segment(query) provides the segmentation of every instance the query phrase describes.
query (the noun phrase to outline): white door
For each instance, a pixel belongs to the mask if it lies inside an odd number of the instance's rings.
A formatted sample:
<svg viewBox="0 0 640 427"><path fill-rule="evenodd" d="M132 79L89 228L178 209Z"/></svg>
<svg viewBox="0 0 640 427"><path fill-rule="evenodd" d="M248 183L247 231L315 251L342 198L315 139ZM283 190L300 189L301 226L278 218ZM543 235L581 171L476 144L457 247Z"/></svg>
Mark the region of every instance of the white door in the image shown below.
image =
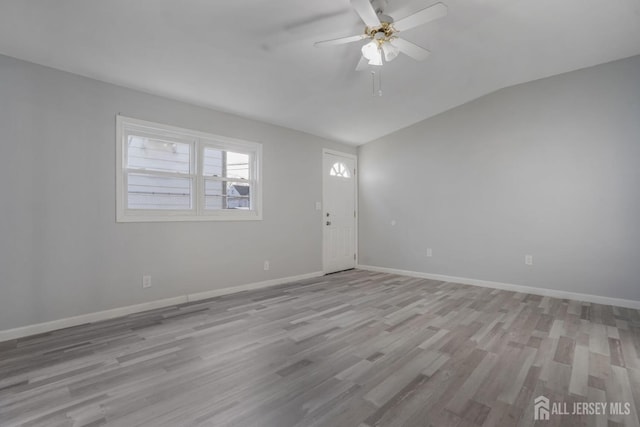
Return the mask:
<svg viewBox="0 0 640 427"><path fill-rule="evenodd" d="M354 268L356 264L356 196L355 157L324 151L323 164L323 249L324 272L329 273Z"/></svg>

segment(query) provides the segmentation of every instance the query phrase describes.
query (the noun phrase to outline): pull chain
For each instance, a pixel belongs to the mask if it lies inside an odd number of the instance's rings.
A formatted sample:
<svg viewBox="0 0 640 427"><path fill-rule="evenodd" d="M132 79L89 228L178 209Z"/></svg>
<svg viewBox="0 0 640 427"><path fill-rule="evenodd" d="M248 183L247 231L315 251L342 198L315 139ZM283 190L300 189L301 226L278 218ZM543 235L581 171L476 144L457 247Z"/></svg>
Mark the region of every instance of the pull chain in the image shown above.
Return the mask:
<svg viewBox="0 0 640 427"><path fill-rule="evenodd" d="M372 83L372 96L375 96L375 71L371 71Z"/></svg>
<svg viewBox="0 0 640 427"><path fill-rule="evenodd" d="M381 69L378 73L377 78L378 76L378 81L377 85L378 89L376 91L376 73L375 71L371 71L372 81L372 96L377 96L381 97L383 95L382 86L382 82Z"/></svg>

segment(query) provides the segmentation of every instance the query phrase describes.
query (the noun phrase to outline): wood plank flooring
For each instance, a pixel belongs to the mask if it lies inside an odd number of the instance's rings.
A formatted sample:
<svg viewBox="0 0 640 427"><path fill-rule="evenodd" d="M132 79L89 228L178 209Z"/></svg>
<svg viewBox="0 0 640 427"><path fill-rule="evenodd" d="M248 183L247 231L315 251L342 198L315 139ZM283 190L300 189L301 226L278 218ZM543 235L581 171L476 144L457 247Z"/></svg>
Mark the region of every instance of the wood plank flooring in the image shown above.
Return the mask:
<svg viewBox="0 0 640 427"><path fill-rule="evenodd" d="M0 343L0 426L297 426L367 427L384 426L580 426L637 426L640 403L640 313L636 310L355 270L267 289L236 294ZM629 402L631 410L628 415L552 416L549 421L533 422L533 399L541 394L556 402Z"/></svg>

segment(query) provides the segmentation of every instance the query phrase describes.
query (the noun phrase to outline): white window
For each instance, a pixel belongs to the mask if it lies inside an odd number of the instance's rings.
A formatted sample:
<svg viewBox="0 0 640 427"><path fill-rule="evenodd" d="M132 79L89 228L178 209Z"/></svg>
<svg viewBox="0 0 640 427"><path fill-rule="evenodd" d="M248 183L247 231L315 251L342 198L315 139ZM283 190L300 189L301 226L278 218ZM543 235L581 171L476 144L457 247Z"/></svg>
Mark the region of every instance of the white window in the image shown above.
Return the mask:
<svg viewBox="0 0 640 427"><path fill-rule="evenodd" d="M337 163L334 163L330 171L330 176L333 176L343 178L350 178L351 174L349 170L344 163L340 162L335 162Z"/></svg>
<svg viewBox="0 0 640 427"><path fill-rule="evenodd" d="M152 221L231 220L261 220L261 144L203 133L125 117L117 115L117 221L122 222Z"/></svg>

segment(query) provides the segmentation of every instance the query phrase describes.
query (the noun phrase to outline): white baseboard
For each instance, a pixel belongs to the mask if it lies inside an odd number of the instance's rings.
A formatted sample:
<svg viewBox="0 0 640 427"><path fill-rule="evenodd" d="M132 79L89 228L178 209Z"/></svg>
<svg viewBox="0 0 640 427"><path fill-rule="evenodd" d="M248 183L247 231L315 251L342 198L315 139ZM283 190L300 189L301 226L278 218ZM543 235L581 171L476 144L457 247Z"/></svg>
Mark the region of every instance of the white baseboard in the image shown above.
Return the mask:
<svg viewBox="0 0 640 427"><path fill-rule="evenodd" d="M230 287L186 295L187 301L192 302L224 295L246 291L260 289L312 278L323 276L323 272L319 271L319 272L308 273L306 274L275 279Z"/></svg>
<svg viewBox="0 0 640 427"><path fill-rule="evenodd" d="M0 342L48 332L69 327L111 319L145 311L191 302L244 291L261 289L288 283L322 276L324 272L315 272L306 274L275 279L247 284L180 296L138 304L66 318L0 331Z"/></svg>
<svg viewBox="0 0 640 427"><path fill-rule="evenodd" d="M459 277L434 274L413 271L366 265L358 265L356 268L364 270L422 278L440 281L456 283L503 290L559 298L622 307L640 310L640 301L616 298L587 294L541 288L497 282Z"/></svg>

